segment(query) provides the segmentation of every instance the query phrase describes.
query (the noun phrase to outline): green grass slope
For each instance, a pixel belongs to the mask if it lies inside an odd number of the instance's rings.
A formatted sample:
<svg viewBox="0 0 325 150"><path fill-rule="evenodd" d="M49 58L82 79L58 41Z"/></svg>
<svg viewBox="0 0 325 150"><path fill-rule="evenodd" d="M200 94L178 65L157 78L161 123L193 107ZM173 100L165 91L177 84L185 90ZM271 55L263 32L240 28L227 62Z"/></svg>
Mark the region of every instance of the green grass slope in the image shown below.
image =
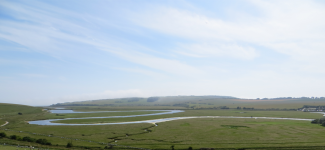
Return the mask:
<svg viewBox="0 0 325 150"><path fill-rule="evenodd" d="M29 114L38 113L42 111L42 109L37 107L28 106L24 105L12 104L4 103L0 103L0 115L15 115L19 113L19 112L23 114Z"/></svg>
<svg viewBox="0 0 325 150"><path fill-rule="evenodd" d="M152 109L220 109L225 106L228 108L234 108L241 107L259 109L295 109L303 107L305 105L312 105L316 106L321 105L325 105L325 99L311 99L307 98L291 99L271 99L267 100L245 99L240 99L232 97L208 96L167 96L165 97L154 97L152 102L148 100L151 98L128 98L114 99L96 100L75 102L63 103L56 104L51 106L62 107L67 107L72 106L76 108L84 107L90 107L95 108L101 106L104 110L105 108L114 109Z"/></svg>
<svg viewBox="0 0 325 150"><path fill-rule="evenodd" d="M12 104L4 103L0 103L0 118L2 118L1 121L7 121L10 123L4 127L8 128L18 126L26 124L26 121L30 120L36 116L47 112L42 111L42 108L29 106L24 105ZM20 113L22 114L19 114Z"/></svg>

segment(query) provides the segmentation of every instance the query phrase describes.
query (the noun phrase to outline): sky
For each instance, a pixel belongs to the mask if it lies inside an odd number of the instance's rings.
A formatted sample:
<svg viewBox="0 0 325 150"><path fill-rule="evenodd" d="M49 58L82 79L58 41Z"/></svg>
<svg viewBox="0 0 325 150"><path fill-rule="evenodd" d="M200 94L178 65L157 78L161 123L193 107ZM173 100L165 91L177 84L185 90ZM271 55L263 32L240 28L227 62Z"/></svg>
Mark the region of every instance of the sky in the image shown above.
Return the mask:
<svg viewBox="0 0 325 150"><path fill-rule="evenodd" d="M233 96L241 98L252 98L299 97L304 96L325 97L325 2L320 0L232 0L200 0L158 0L154 1L142 0L71 0L67 1L49 0L44 1L30 0L0 0L0 102L33 105L47 105L64 102L127 97L171 96L184 95L216 95Z"/></svg>

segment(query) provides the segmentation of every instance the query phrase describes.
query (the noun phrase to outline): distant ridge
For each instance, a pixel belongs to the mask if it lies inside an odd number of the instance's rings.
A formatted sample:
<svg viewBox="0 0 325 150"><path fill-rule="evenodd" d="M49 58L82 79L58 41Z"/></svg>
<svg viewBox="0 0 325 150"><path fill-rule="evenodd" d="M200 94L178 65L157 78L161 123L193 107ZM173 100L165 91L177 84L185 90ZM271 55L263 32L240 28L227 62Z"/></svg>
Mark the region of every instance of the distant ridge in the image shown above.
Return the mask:
<svg viewBox="0 0 325 150"><path fill-rule="evenodd" d="M118 104L119 106L124 105L128 106L133 105L139 105L137 106L146 105L152 105L154 104L159 105L157 104L166 105L174 105L177 103L182 103L186 101L197 101L211 99L240 99L235 97L229 96L208 95L198 96L190 95L188 96L184 95L180 95L178 96L165 96L145 97L131 97L125 98L105 99L91 100L81 101L69 102L53 104L51 106L55 107L58 106L97 106L101 105L108 106L113 106Z"/></svg>

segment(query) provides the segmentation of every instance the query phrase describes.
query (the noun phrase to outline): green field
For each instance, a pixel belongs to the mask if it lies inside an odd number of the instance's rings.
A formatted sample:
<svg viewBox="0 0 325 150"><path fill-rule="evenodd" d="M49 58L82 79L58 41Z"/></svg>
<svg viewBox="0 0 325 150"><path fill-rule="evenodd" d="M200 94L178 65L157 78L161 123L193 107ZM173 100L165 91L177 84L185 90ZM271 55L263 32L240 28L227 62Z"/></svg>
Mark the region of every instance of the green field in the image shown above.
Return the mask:
<svg viewBox="0 0 325 150"><path fill-rule="evenodd" d="M1 119L0 120L0 125L6 124L5 123L5 121Z"/></svg>
<svg viewBox="0 0 325 150"><path fill-rule="evenodd" d="M45 146L39 144L5 138L0 139L0 143L7 143L25 145L41 146L52 149L72 149L65 147L67 143L72 141L74 146L73 149L90 149L97 150L102 149L107 145L97 143L101 142L122 145L122 146L115 146L114 149L119 149L123 146L129 146L151 149L170 149L170 145L174 145L176 149L186 149L191 146L195 149L204 148L231 148L235 149L242 148L253 148L258 149L279 147L296 149L303 148L308 148L312 149L325 147L325 142L323 142L325 127L305 121L276 120L251 118L243 119L205 118L185 119L158 123L158 127L150 123L119 125L102 125L94 126L90 125L82 126L45 126L28 124L26 121L42 119L65 118L95 117L104 116L117 116L132 115L150 113L158 113L141 111L133 112L90 113L74 114L50 114L40 108L21 105L7 104L0 104L2 118L0 122L6 120L10 124L0 128L0 132L5 132L7 136L14 135L22 137L28 136L37 139L47 139L53 146ZM278 111L256 110L216 109L190 109L184 108L184 112L173 114L125 118L87 119L67 120L59 121L62 123L95 123L137 121L173 117L204 116L220 116L273 117L296 118L314 119L321 118L323 114L312 113L297 111ZM97 111L124 110L128 107L115 107L111 109L112 106L68 106L78 111ZM257 107L264 107L264 103L253 103ZM301 107L301 101L290 105ZM149 106L140 106L144 109L151 109L156 108ZM282 101L277 104L275 102L271 107L284 104ZM304 102L304 105L313 105L313 102L309 103ZM128 110L134 110L140 108L136 107ZM9 129L14 131L4 130L2 129ZM4 149L2 145L0 149ZM22 115L18 114L21 111Z"/></svg>
<svg viewBox="0 0 325 150"><path fill-rule="evenodd" d="M0 145L0 150L17 150L17 149L21 150L25 150L27 148L18 148L15 146L6 146ZM2 142L2 144L3 144L3 143Z"/></svg>
<svg viewBox="0 0 325 150"><path fill-rule="evenodd" d="M324 128L318 125L310 124L309 122L299 121L268 120L242 119L190 119L186 120L182 120L160 123L159 126L152 128L152 133L137 135L131 138L135 140L125 139L122 144L136 144L140 141L142 142L137 145L149 148L169 148L170 145L175 145L175 148L186 148L190 146L194 148L211 147L233 148L254 147L280 147L301 146L324 146L323 139L325 135L323 134ZM243 126L236 128L231 128L231 126ZM147 142L143 142L144 138Z"/></svg>
<svg viewBox="0 0 325 150"><path fill-rule="evenodd" d="M23 147L12 146L8 146L0 145L0 150L29 150L29 148ZM43 149L54 150L62 150L60 149L52 148L48 149L47 147L42 147Z"/></svg>

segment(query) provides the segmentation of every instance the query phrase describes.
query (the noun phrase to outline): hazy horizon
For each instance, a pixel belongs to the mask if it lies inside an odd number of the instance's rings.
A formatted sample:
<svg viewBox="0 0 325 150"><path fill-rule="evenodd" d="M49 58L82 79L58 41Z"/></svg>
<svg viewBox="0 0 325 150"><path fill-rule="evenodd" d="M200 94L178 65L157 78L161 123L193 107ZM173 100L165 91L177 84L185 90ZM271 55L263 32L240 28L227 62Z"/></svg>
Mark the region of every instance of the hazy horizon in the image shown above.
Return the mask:
<svg viewBox="0 0 325 150"><path fill-rule="evenodd" d="M141 0L107 1L100 0L88 1L73 0L67 1L41 1L33 0L29 1L19 0L15 1L3 0L0 5L0 103L16 103L30 105L48 105L61 102L128 97L172 96L183 95L226 95L243 98L305 97L324 97L325 79L325 58L325 2L318 0L305 1L301 0L294 0L282 1L278 0L214 1L171 1L145 1Z"/></svg>

